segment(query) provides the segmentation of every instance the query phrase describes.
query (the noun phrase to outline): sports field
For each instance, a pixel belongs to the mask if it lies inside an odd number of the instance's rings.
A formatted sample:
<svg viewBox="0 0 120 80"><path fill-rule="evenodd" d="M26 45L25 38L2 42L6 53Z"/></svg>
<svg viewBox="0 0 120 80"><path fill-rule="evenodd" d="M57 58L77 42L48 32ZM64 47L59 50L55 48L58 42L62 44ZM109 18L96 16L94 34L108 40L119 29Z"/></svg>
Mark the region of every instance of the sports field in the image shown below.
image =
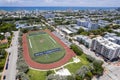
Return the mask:
<svg viewBox="0 0 120 80"><path fill-rule="evenodd" d="M46 64L55 62L63 58L65 54L65 52L64 48L53 39L49 34L45 32L40 31L38 32L30 32L27 36L27 41L29 46L29 50L30 56L32 59L33 60L37 62Z"/></svg>

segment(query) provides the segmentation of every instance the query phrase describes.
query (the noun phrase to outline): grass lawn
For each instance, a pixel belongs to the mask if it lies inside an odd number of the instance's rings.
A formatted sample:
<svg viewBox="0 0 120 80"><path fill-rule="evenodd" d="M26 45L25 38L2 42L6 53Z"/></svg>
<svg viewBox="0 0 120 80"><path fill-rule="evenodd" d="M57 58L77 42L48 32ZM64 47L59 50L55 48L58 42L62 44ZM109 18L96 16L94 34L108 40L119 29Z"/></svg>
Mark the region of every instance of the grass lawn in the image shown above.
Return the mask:
<svg viewBox="0 0 120 80"><path fill-rule="evenodd" d="M80 69L81 66L89 64L89 62L86 58L86 56L87 55L83 54L80 56L77 57L81 60L79 61L81 62L77 63L70 64L64 67L67 68L71 73L75 73L78 69Z"/></svg>
<svg viewBox="0 0 120 80"><path fill-rule="evenodd" d="M4 58L0 58L0 72L2 72L6 61L7 53L3 54L5 55Z"/></svg>
<svg viewBox="0 0 120 80"><path fill-rule="evenodd" d="M2 59L0 59L0 72L2 72L6 61L6 57Z"/></svg>
<svg viewBox="0 0 120 80"><path fill-rule="evenodd" d="M30 33L29 33L27 37L28 39L29 49L31 58L35 61L41 63L50 63L55 62L59 60L64 57L65 53L65 52L64 48L53 39L49 34L45 33L36 32L32 32ZM49 54L45 54L38 56L34 56L35 53L37 53L53 49L55 49L56 48L60 48L60 51L53 52Z"/></svg>
<svg viewBox="0 0 120 80"><path fill-rule="evenodd" d="M9 40L8 43L4 44L0 44L0 54L1 56L1 52L4 57L0 57L0 72L2 72L6 61L6 58L8 54L5 50L5 52L1 51L7 49L10 45L12 37L12 36L7 40Z"/></svg>
<svg viewBox="0 0 120 80"><path fill-rule="evenodd" d="M28 75L30 79L31 80L46 80L46 77L47 71L39 71L31 69L30 69L27 74L28 74ZM53 73L54 73L54 72L53 71Z"/></svg>
<svg viewBox="0 0 120 80"><path fill-rule="evenodd" d="M0 44L0 49L4 49L8 47L10 45L8 44Z"/></svg>
<svg viewBox="0 0 120 80"><path fill-rule="evenodd" d="M82 61L78 63L76 63L70 64L64 67L67 68L71 73L75 73L78 69L80 69L81 66L89 64L89 62L86 58L86 56L87 55L83 54L80 56L77 57ZM31 80L46 80L46 77L47 71L39 71L31 69L30 69L27 74L28 74L28 75L30 79ZM68 62L72 62L72 58L71 60ZM54 71L53 72L54 74Z"/></svg>

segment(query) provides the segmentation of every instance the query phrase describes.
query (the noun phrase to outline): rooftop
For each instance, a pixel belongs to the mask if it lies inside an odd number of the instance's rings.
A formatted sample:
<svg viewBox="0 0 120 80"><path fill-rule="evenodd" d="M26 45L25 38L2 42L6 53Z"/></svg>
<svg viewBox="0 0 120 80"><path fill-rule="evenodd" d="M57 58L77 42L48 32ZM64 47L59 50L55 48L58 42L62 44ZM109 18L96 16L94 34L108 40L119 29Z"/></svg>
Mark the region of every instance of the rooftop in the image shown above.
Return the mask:
<svg viewBox="0 0 120 80"><path fill-rule="evenodd" d="M94 39L96 39L96 40L106 47L110 49L114 49L113 50L115 49L120 48L120 45L119 45L108 40L102 37L98 37Z"/></svg>
<svg viewBox="0 0 120 80"><path fill-rule="evenodd" d="M85 19L77 19L77 21L83 22L87 22L86 21Z"/></svg>
<svg viewBox="0 0 120 80"><path fill-rule="evenodd" d="M2 40L0 40L0 44L4 44L8 42L8 40L6 39Z"/></svg>
<svg viewBox="0 0 120 80"><path fill-rule="evenodd" d="M62 28L62 31L66 32L68 34L74 33L73 32L65 28Z"/></svg>
<svg viewBox="0 0 120 80"><path fill-rule="evenodd" d="M92 41L88 36L80 35L76 37L79 38L80 38L84 40L89 43L93 42Z"/></svg>

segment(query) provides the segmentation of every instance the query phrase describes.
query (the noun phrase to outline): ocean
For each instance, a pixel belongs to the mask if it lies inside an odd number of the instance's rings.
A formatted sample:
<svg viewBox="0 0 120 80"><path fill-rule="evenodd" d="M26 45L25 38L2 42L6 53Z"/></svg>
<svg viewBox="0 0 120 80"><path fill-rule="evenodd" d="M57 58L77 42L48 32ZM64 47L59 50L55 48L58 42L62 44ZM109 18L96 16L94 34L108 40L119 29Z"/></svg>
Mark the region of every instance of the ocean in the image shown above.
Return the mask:
<svg viewBox="0 0 120 80"><path fill-rule="evenodd" d="M23 10L30 10L28 11L37 10L48 10L52 11L57 10L65 10L69 9L74 10L97 10L101 9L104 10L115 9L118 7L0 7L0 10L10 11Z"/></svg>

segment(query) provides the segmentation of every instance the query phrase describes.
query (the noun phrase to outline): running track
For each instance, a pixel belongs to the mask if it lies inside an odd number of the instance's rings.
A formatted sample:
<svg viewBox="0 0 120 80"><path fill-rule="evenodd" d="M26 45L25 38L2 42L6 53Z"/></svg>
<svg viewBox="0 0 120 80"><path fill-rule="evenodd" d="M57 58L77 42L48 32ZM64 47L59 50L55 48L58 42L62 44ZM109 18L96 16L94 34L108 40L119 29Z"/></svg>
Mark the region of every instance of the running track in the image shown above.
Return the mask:
<svg viewBox="0 0 120 80"><path fill-rule="evenodd" d="M68 48L70 47L68 47L57 37L48 30L45 30L45 32L46 32L54 39L60 44L61 44L62 47L63 45L64 50L65 48L66 53L64 57L60 60L56 62L48 64L44 64L38 63L32 60L29 54L28 46L27 41L27 36L26 38L27 34L24 34L22 37L23 43L22 47L23 45L23 56L27 64L31 67L36 69L47 70L59 67L63 65L69 61L72 57L76 56L76 54L70 49Z"/></svg>

